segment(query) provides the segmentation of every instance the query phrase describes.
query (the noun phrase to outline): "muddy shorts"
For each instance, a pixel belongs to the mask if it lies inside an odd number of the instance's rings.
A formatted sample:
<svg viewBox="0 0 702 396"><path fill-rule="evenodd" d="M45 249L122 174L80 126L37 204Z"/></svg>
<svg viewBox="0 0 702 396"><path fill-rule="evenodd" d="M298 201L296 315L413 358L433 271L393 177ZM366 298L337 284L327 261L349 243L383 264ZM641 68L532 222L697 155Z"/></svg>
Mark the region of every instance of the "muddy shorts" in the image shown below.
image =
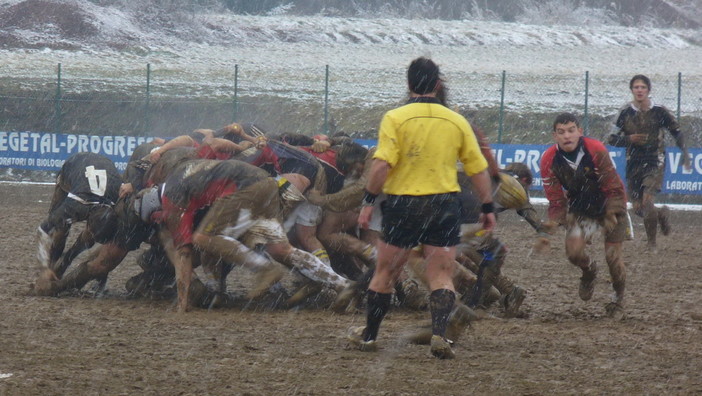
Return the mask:
<svg viewBox="0 0 702 396"><path fill-rule="evenodd" d="M617 224L612 231L606 232L604 228L604 220L591 218L568 213L566 220L566 237L582 237L587 243L591 243L594 236L598 231L602 232L607 243L617 243L622 242L627 239L627 235L628 219L626 213L617 214Z"/></svg>
<svg viewBox="0 0 702 396"><path fill-rule="evenodd" d="M655 161L628 161L626 168L627 189L630 199L634 202L642 200L644 193L654 196L661 191L665 167L663 161L653 162Z"/></svg>
<svg viewBox="0 0 702 396"><path fill-rule="evenodd" d="M298 204L286 218L284 222L284 229L289 232L297 224L310 227L319 225L321 223L323 211L321 207L310 203L305 201Z"/></svg>
<svg viewBox="0 0 702 396"><path fill-rule="evenodd" d="M406 196L388 195L387 200L382 205L382 229L383 239L386 243L403 248L411 248L421 243L432 246L444 247L457 245L460 241L461 204L456 193L448 193L422 196Z"/></svg>
<svg viewBox="0 0 702 396"><path fill-rule="evenodd" d="M267 178L232 194L216 200L209 209L197 228L197 232L209 235L224 235L226 230L227 235L236 238L246 233L258 220L266 220L277 219L281 206L281 200L276 180Z"/></svg>

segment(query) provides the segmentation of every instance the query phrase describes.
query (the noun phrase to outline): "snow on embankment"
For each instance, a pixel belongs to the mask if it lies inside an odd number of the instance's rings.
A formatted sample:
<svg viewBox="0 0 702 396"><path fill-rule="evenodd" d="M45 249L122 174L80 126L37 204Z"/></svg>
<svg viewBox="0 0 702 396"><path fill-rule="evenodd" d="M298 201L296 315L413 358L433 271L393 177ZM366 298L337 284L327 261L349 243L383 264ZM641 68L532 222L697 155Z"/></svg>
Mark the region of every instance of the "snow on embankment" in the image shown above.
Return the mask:
<svg viewBox="0 0 702 396"><path fill-rule="evenodd" d="M594 47L683 48L701 46L702 33L695 30L647 28L644 35L640 29L615 26L544 26L524 24L464 20L458 21L276 16L243 16L226 13L212 14L198 14L153 7L118 8L96 5L85 0L12 0L0 5L0 48L27 48L78 49L101 48L124 49L133 46L179 48L195 43L236 47L278 43L306 43L326 45L385 45L389 44L470 47L476 46L545 47Z"/></svg>

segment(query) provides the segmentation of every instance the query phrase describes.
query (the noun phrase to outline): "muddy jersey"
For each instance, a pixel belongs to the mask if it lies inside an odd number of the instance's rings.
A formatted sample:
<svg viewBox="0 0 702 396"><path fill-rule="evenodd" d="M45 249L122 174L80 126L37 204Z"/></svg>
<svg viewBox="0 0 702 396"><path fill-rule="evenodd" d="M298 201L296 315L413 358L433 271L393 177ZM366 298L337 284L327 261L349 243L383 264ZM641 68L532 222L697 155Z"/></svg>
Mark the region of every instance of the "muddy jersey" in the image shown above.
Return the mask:
<svg viewBox="0 0 702 396"><path fill-rule="evenodd" d="M122 178L120 174L111 160L98 154L90 153L77 153L66 160L58 174L57 185L63 190L67 192L69 197L84 203L95 203L112 205L117 201Z"/></svg>
<svg viewBox="0 0 702 396"><path fill-rule="evenodd" d="M158 161L150 167L144 176L144 187L149 187L163 183L169 175L183 163L191 160L198 159L196 149L192 147L180 147L168 151L161 155Z"/></svg>
<svg viewBox="0 0 702 396"><path fill-rule="evenodd" d="M649 111L641 111L632 104L628 104L619 114L616 123L619 133L610 136L609 144L619 147L626 147L627 155L627 177L630 171L630 166L647 166L659 167L663 165L665 152L665 130L669 131L674 138L678 147L685 152L686 148L683 134L678 123L670 112L665 107L653 104ZM632 144L628 138L633 134L644 134L648 136L645 142L641 144Z"/></svg>
<svg viewBox="0 0 702 396"><path fill-rule="evenodd" d="M151 143L143 143L135 148L127 164L123 177L124 183L130 183L133 187L134 191L138 191L144 188L144 176L147 172L148 168L142 158L151 153L152 151L161 146Z"/></svg>
<svg viewBox="0 0 702 396"><path fill-rule="evenodd" d="M195 204L200 207L208 205L219 197L233 193L269 176L265 171L249 164L235 160L220 161L214 160L192 160L184 163L170 174L163 185L162 195L173 204L184 209Z"/></svg>
<svg viewBox="0 0 702 396"><path fill-rule="evenodd" d="M300 174L308 178L311 182L310 187L322 191L326 191L327 185L326 175L321 165L314 156L309 153L291 145L275 140L268 140L266 146L261 149L248 149L237 155L235 158L266 170L272 176L288 173L295 173Z"/></svg>
<svg viewBox="0 0 702 396"><path fill-rule="evenodd" d="M626 208L626 196L623 183L616 171L606 148L601 142L587 137L581 137L575 152L574 161L569 160L564 152L555 145L548 148L542 156L541 169L544 190L549 203L548 213L551 220L563 222L567 212L591 218L601 218L608 210L617 213L623 213Z"/></svg>
<svg viewBox="0 0 702 396"><path fill-rule="evenodd" d="M337 151L331 148L320 153L316 152L310 147L314 142L313 138L305 135L297 134L284 134L280 140L312 155L322 166L325 173L327 184L325 194L331 194L339 192L344 186L345 175L338 169L336 162Z"/></svg>
<svg viewBox="0 0 702 396"><path fill-rule="evenodd" d="M342 212L358 208L361 204L365 188L373 160L373 156L375 152L375 146L368 150L365 160L363 174L357 179L346 184L338 191L333 193L329 193L321 197L321 202L314 202L324 209L334 212Z"/></svg>
<svg viewBox="0 0 702 396"><path fill-rule="evenodd" d="M192 234L195 228L196 218L198 212L214 203L217 199L231 195L262 180L266 179L268 175L264 170L243 162L235 160L220 161L216 160L194 160L184 163L170 175L162 186L162 196L163 218L179 216L179 222L176 229L170 230L178 246L192 243Z"/></svg>

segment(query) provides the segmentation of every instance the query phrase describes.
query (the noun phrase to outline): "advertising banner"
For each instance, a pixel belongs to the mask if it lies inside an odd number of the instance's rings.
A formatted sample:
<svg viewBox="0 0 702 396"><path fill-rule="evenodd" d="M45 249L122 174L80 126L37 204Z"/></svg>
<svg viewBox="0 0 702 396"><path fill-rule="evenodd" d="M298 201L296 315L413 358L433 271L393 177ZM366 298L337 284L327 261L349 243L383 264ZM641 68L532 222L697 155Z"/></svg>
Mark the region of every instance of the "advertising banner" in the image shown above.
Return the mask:
<svg viewBox="0 0 702 396"><path fill-rule="evenodd" d="M666 164L664 182L662 188L662 193L687 194L702 194L702 149L689 149L691 160L691 166L689 170L684 169L682 162L682 153L678 147L666 147ZM492 151L500 168L504 168L508 164L514 162L522 162L529 166L534 176L532 190L542 190L542 184L540 166L541 156L550 145L518 144L491 144ZM607 146L615 167L621 178L626 181L625 175L626 157L625 148ZM356 139L358 143L371 148L377 144L376 140Z"/></svg>
<svg viewBox="0 0 702 396"><path fill-rule="evenodd" d="M35 170L58 171L68 157L79 152L91 152L104 155L114 162L118 170L123 171L134 149L139 145L152 139L152 137L120 136L103 136L60 134L36 132L0 132L0 167ZM665 177L662 189L663 193L688 194L702 194L702 149L690 149L691 167L688 171L682 165L682 152L676 147L668 147L666 153L666 162ZM542 190L539 164L543 153L550 145L512 144L492 144L492 152L501 168L512 162L522 162L528 165L534 176L533 190ZM607 147L616 168L623 180L626 160L624 148ZM368 147L376 146L377 142L372 139L355 139L358 143Z"/></svg>

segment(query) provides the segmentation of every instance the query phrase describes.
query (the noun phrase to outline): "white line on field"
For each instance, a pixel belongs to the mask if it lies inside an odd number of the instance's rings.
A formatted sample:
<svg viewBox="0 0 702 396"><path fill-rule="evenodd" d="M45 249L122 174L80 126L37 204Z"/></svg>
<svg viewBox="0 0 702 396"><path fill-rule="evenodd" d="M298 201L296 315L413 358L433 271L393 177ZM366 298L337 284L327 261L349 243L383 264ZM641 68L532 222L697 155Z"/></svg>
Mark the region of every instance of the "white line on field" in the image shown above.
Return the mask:
<svg viewBox="0 0 702 396"><path fill-rule="evenodd" d="M671 210L690 211L702 211L702 205L696 204L678 204L664 203L660 203L655 205L658 207L665 205L668 206ZM532 204L541 205L547 205L548 203L546 198L533 197L529 199ZM631 203L627 204L628 209L632 209Z"/></svg>
<svg viewBox="0 0 702 396"><path fill-rule="evenodd" d="M702 211L702 205L696 204L667 204L662 203L656 205L658 206L667 205L671 210L692 211ZM30 185L53 185L56 183L48 182L42 182L20 181L0 181L0 184L23 185L21 184ZM545 199L547 198L530 197L530 203L538 205L545 205L549 202ZM629 203L627 208L631 209L631 204Z"/></svg>

